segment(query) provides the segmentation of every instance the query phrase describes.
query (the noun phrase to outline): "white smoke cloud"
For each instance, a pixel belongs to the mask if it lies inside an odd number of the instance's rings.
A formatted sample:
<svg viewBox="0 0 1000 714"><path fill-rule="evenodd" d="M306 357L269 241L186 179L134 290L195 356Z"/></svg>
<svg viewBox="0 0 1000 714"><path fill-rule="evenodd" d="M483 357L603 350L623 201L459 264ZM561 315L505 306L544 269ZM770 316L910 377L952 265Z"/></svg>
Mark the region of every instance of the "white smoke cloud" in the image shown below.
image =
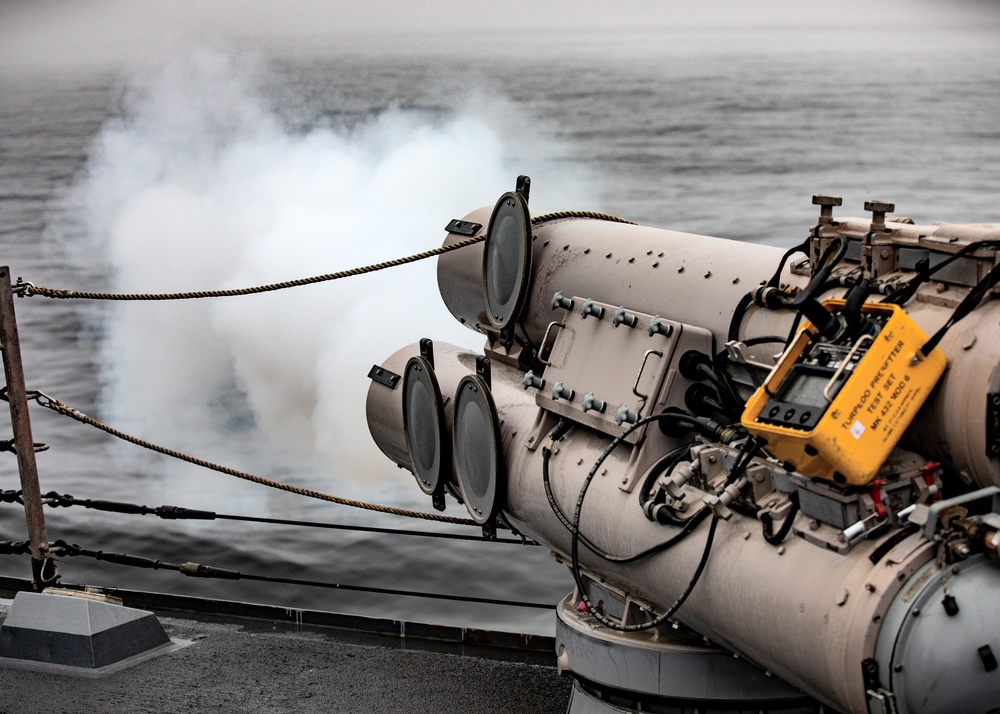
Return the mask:
<svg viewBox="0 0 1000 714"><path fill-rule="evenodd" d="M527 166L506 166L511 151L521 157L541 142L531 136L507 150L498 130L468 111L435 122L410 111L388 110L355 127L317 126L309 130L289 131L258 78L267 72L252 60L202 52L173 63L125 92L123 116L102 130L82 189L96 252L110 262L116 290L150 292L250 286L330 272L414 253L440 244L446 221L493 202ZM394 471L370 442L364 415L368 368L403 345L427 336L477 348L482 339L450 318L437 293L434 261L426 261L383 273L257 296L176 303L120 304L107 328L103 414L117 425L214 458L236 457L235 467L253 470L288 464L289 454L325 464L330 474L366 476ZM554 209L594 204L565 194ZM545 159L531 158L539 171Z"/></svg>

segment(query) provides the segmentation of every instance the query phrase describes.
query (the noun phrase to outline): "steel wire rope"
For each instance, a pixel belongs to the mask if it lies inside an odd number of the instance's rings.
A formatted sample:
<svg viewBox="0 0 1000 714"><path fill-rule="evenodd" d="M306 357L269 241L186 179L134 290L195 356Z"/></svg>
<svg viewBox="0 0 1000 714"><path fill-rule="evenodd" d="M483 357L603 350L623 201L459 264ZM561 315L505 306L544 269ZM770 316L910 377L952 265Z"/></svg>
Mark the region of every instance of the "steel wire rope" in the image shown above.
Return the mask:
<svg viewBox="0 0 1000 714"><path fill-rule="evenodd" d="M90 417L76 409L38 391L29 391L27 395L29 399L33 399L40 405L65 416L98 429L114 437L152 451L211 470L265 486L307 497L351 507L394 515L459 525L479 526L473 520L415 511L365 502L336 496L276 481L197 458L135 437Z"/></svg>
<svg viewBox="0 0 1000 714"><path fill-rule="evenodd" d="M249 516L234 514L226 514L169 505L150 507L143 505L97 499L83 499L50 491L43 495L42 502L51 508L66 508L77 506L100 511L133 515L152 515L165 520L224 520L340 530L407 536L539 546L536 542L525 539L505 538L488 539L477 535L428 531L419 531L369 526ZM0 490L0 503L23 503L21 490Z"/></svg>
<svg viewBox="0 0 1000 714"><path fill-rule="evenodd" d="M365 586L251 574L192 562L176 564L133 555L89 550L61 539L53 543L53 554L60 557L89 557L101 561L133 567L180 572L187 576L231 580L246 580L380 594L409 597L414 597L472 603L542 609L555 609L555 605L549 603L517 602L503 599L456 595ZM12 542L10 550L16 550L21 544ZM0 554L4 553L3 544L0 544Z"/></svg>
<svg viewBox="0 0 1000 714"><path fill-rule="evenodd" d="M480 235L460 240L453 243L404 257L360 267L326 274L257 286L241 288L168 293L111 293L91 292L52 288L22 281L20 277L12 290L21 297L41 296L55 299L83 299L113 301L166 301L224 297L235 297L263 293L315 284L375 272L408 264L464 248L485 241L486 235ZM540 215L531 219L534 225L565 218L587 218L636 225L635 223L612 215L589 211L563 211Z"/></svg>

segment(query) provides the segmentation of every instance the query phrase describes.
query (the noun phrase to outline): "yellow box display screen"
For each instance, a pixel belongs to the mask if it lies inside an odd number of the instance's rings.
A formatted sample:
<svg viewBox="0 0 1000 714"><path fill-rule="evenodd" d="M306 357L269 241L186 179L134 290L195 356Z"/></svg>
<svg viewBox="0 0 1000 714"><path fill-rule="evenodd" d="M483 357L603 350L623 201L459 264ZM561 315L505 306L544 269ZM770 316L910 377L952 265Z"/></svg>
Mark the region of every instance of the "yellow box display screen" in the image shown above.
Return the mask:
<svg viewBox="0 0 1000 714"><path fill-rule="evenodd" d="M814 327L807 322L761 388L748 400L741 422L749 432L764 438L769 452L805 475L852 485L870 484L946 368L946 358L938 348L916 363L912 358L928 338L898 305L866 302L860 311L867 317L867 328L863 333L827 340L817 337ZM823 304L830 312L840 312L845 302L831 299Z"/></svg>

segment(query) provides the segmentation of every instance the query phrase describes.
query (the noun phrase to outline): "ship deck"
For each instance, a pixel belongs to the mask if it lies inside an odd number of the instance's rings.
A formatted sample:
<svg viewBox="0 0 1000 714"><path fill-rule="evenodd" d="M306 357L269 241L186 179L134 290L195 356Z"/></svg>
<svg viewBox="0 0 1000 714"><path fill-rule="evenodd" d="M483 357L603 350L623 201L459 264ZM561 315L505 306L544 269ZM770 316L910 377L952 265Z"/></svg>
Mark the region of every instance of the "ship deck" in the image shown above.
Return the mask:
<svg viewBox="0 0 1000 714"><path fill-rule="evenodd" d="M493 709L508 712L566 712L572 681L557 676L552 638L516 635L211 600L114 591L127 605L155 612L170 638L186 645L118 671L92 677L9 668L0 668L0 712L214 712L474 712ZM21 587L0 581L0 596L9 598ZM0 618L5 618L12 600L0 600Z"/></svg>

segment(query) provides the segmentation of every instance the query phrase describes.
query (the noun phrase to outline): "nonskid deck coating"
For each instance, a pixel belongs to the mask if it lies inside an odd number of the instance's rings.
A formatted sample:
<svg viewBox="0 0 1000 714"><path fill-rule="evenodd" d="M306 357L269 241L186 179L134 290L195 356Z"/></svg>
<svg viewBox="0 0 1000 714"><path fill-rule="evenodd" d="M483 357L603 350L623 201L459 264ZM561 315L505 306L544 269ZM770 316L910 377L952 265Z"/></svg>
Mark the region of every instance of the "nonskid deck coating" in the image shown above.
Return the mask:
<svg viewBox="0 0 1000 714"><path fill-rule="evenodd" d="M468 648L440 647L408 641L403 647L390 640L315 628L272 627L262 622L207 622L160 615L160 621L171 639L194 641L188 646L101 678L91 679L0 668L0 713L69 712L404 712L453 713L486 711L562 713L567 710L571 680L559 677L553 665L536 664L471 654ZM0 615L6 616L7 606L0 606Z"/></svg>

